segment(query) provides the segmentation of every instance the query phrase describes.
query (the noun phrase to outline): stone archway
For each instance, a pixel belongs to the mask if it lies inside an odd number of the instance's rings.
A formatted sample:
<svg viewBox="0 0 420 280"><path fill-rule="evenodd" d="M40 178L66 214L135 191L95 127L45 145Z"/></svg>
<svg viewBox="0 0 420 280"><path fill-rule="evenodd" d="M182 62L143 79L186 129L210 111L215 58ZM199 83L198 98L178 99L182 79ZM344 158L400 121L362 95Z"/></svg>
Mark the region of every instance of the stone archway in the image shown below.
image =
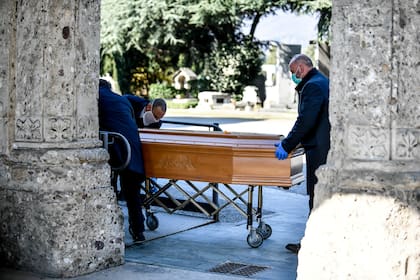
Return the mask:
<svg viewBox="0 0 420 280"><path fill-rule="evenodd" d="M99 1L78 0L74 1L26 1L6 0L0 2L0 58L0 147L0 256L3 264L55 276L75 276L123 263L122 217L108 179L107 155L97 137L98 126L96 101L99 72ZM420 275L418 249L419 219L420 136L419 95L419 47L420 1L350 1L334 0L333 5L333 32L331 82L331 96L332 146L327 165L318 172L320 181L316 188L316 208L309 219L299 258L298 279L305 279L358 279L418 279Z"/></svg>
<svg viewBox="0 0 420 280"><path fill-rule="evenodd" d="M74 276L124 263L123 220L109 181L110 171L107 163L108 155L98 139L97 99L99 72L99 46L100 16L99 1L80 0L76 1L24 1L6 0L0 2L0 46L1 50L0 79L0 258L2 264L53 276Z"/></svg>
<svg viewBox="0 0 420 280"><path fill-rule="evenodd" d="M420 211L420 75L420 49L419 45L420 1L345 1L337 0L333 2L332 46L332 65L330 74L330 119L332 124L331 147L327 163L318 173L320 180L316 187L315 207L309 219L299 256L298 279L420 279Z"/></svg>

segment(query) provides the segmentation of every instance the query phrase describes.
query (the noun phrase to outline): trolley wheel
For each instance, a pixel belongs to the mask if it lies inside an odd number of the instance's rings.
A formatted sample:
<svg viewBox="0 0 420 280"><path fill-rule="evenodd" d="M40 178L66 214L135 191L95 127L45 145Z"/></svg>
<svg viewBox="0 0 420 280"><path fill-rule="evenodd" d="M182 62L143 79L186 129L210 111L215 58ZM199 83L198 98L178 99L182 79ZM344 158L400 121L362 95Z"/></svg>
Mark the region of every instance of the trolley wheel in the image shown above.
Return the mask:
<svg viewBox="0 0 420 280"><path fill-rule="evenodd" d="M257 228L257 232L260 233L263 238L264 239L268 239L272 234L272 229L270 225L266 224L260 224Z"/></svg>
<svg viewBox="0 0 420 280"><path fill-rule="evenodd" d="M248 234L247 238L247 242L250 247L254 248L258 248L262 244L264 239L263 238L261 234L257 232L254 233L256 234Z"/></svg>
<svg viewBox="0 0 420 280"><path fill-rule="evenodd" d="M154 230L158 228L159 224L159 222L157 218L152 214L151 214L147 216L146 220L146 224L149 229L153 231Z"/></svg>

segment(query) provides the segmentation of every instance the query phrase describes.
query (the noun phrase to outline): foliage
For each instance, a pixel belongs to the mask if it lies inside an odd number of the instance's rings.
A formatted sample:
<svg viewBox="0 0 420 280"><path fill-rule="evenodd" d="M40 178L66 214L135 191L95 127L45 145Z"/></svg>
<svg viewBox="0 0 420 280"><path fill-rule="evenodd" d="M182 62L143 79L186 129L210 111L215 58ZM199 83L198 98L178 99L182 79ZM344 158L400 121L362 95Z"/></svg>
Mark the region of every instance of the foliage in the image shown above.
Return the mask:
<svg viewBox="0 0 420 280"><path fill-rule="evenodd" d="M177 109L187 109L196 107L198 104L198 100L196 99L189 99L184 102L176 102L173 100L166 100L167 106L168 108Z"/></svg>
<svg viewBox="0 0 420 280"><path fill-rule="evenodd" d="M209 77L210 83L210 88L214 90L235 94L241 94L244 87L250 84L253 79L257 76L261 69L263 55L258 45L252 42L247 42L243 45L230 46L226 44L221 45L211 53L208 59L208 68L204 71L205 75Z"/></svg>
<svg viewBox="0 0 420 280"><path fill-rule="evenodd" d="M326 41L326 42L330 40L330 30L331 16L332 0L293 0L289 1L287 6L286 4L286 9L283 8L283 10L286 10L299 13L308 14L315 14L319 15L318 26L318 39L321 41Z"/></svg>
<svg viewBox="0 0 420 280"><path fill-rule="evenodd" d="M277 46L270 45L266 59L265 63L267 64L271 64L275 65L277 62Z"/></svg>
<svg viewBox="0 0 420 280"><path fill-rule="evenodd" d="M170 82L180 53L177 46L184 43L177 34L180 23L189 19L181 12L187 8L186 1L167 1L115 0L102 0L101 39L101 58L107 56L115 61L118 71L118 81L123 91L142 92L147 91L150 84L158 82ZM101 73L105 72L102 68Z"/></svg>
<svg viewBox="0 0 420 280"><path fill-rule="evenodd" d="M256 0L112 0L101 0L101 7L101 73L110 72L114 78L118 80L122 92L131 91L146 94L150 86L155 83L171 82L172 74L180 67L189 67L198 74L205 73L213 78L223 73L231 73L210 86L230 91L238 92L242 86L249 84L258 73L261 63L254 49L261 44L254 40L254 33L261 17L274 12L279 9L295 12L320 14L319 31L327 33L331 14L331 0L274 0L268 1ZM251 20L252 24L249 34L242 34L241 29L245 19ZM219 57L222 62L216 62ZM254 54L253 59L249 54Z"/></svg>
<svg viewBox="0 0 420 280"><path fill-rule="evenodd" d="M108 74L115 79L113 80L118 80L119 75L118 73L118 69L114 59L112 55L104 55L101 60L100 62L101 76L106 76L104 75ZM121 93L121 91L117 82L115 86L118 88L114 88L115 91L119 93Z"/></svg>
<svg viewBox="0 0 420 280"><path fill-rule="evenodd" d="M155 83L150 85L149 98L153 99L160 98L165 99L168 107L169 108L184 109L196 107L198 103L198 100L194 98L189 99L184 102L179 102L173 101L177 98L177 94L178 95L185 98L186 92L185 90L178 90L171 86L165 83Z"/></svg>
<svg viewBox="0 0 420 280"><path fill-rule="evenodd" d="M314 44L309 44L303 52L305 54L313 60L311 61L315 61L315 53L316 45Z"/></svg>
<svg viewBox="0 0 420 280"><path fill-rule="evenodd" d="M309 5L312 11L317 12L319 15L318 28L318 36L320 41L329 42L330 40L330 26L332 13L331 12L332 4L332 0L319 0L315 1L309 1Z"/></svg>
<svg viewBox="0 0 420 280"><path fill-rule="evenodd" d="M211 88L210 83L210 77L207 77L202 74L201 74L196 78L198 79L189 81L190 89L189 93L191 97L196 98L198 97L198 93L203 91L210 90Z"/></svg>
<svg viewBox="0 0 420 280"><path fill-rule="evenodd" d="M176 89L173 87L167 84L163 83L156 83L150 85L149 97L152 99L161 98L166 99L170 99L175 98L176 94L178 93Z"/></svg>

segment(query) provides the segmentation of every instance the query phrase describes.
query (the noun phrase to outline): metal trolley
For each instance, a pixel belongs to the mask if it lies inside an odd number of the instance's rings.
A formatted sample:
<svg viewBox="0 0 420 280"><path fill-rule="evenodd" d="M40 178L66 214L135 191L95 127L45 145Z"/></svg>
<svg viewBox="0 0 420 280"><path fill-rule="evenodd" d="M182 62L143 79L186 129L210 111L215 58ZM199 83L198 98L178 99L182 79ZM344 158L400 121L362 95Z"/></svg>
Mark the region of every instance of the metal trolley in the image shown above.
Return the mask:
<svg viewBox="0 0 420 280"><path fill-rule="evenodd" d="M226 183L210 182L204 182L166 178L161 178L165 183L158 183L157 178L147 178L141 188L145 194L141 194L146 214L146 226L151 230L156 230L159 226L159 221L152 209L152 205L160 207L170 214L180 210L198 212L203 214L214 222L219 221L219 215L222 210L228 206L235 208L240 214L246 218L248 231L247 242L250 247L255 248L261 246L264 240L269 238L272 233L272 229L270 225L265 223L262 218L263 200L263 186L259 185L235 186ZM117 133L100 131L100 136L104 143L105 148L113 144L117 141L123 141L127 148L127 157L125 162L120 166L116 166L112 167L111 178L111 183L118 196L117 183L117 175L118 171L126 167L130 158L130 147L125 137ZM222 131L217 123L210 124L170 121L164 121L164 123L182 125L207 127L211 131ZM253 203L254 189L257 188L257 205L254 209ZM294 156L298 156L303 154L303 149L296 150ZM300 176L297 176L294 181L299 183L304 179ZM254 218L257 226L253 226Z"/></svg>
<svg viewBox="0 0 420 280"><path fill-rule="evenodd" d="M186 173L182 176L173 178L167 177L158 178L164 183L157 182L156 178L147 178L143 187L145 194L143 198L146 211L146 225L150 230L154 230L159 226L159 222L152 210L150 206L155 205L160 207L170 214L180 210L192 211L201 213L210 218L215 222L219 220L219 215L222 210L228 206L231 206L247 219L247 242L250 247L255 248L260 247L264 240L269 238L272 234L272 230L271 226L263 221L263 186L245 183L242 185L234 185L232 181L227 183L217 182L217 179L213 178L216 182L211 182L200 180L191 180ZM183 122L171 122L173 124L207 126L210 131L222 131L217 124L213 124L209 125ZM292 178L293 184L297 184L304 180L301 173L300 173ZM299 149L294 152L292 157L298 159L303 153L303 149ZM257 203L256 207L253 206L255 188L257 188ZM257 226L253 227L253 221L256 221ZM169 141L166 137L164 142ZM140 134L144 136L145 131Z"/></svg>
<svg viewBox="0 0 420 280"><path fill-rule="evenodd" d="M197 187L195 182L183 180L183 182L196 192L187 192L184 187L180 184L180 180L176 180L170 179L165 185L159 185L153 178L147 178L144 188L146 193L144 203L146 211L146 225L151 230L155 230L159 225L158 219L151 209L151 205L156 205L162 207L166 212L171 214L179 210L186 210L200 212L208 217L212 217L214 222L218 222L218 216L221 210L230 205L231 205L241 214L247 218L247 227L248 231L247 242L250 247L255 248L260 247L264 240L269 238L272 233L272 229L270 225L265 223L262 219L263 193L263 186L256 186L250 185L242 191L238 191L228 184L223 184L224 190L220 190L220 184L216 183L209 183L204 187ZM253 195L255 186L258 191L258 204L255 210L253 207ZM176 197L167 190L172 187L175 188L185 197L182 198ZM219 194L226 201L222 204L219 204ZM211 198L204 193L209 190L213 191ZM253 227L253 222L254 216L258 225L257 228ZM196 201L198 197L204 198L205 202ZM152 187L159 190L156 192L151 192ZM242 209L241 205L246 205L246 212Z"/></svg>

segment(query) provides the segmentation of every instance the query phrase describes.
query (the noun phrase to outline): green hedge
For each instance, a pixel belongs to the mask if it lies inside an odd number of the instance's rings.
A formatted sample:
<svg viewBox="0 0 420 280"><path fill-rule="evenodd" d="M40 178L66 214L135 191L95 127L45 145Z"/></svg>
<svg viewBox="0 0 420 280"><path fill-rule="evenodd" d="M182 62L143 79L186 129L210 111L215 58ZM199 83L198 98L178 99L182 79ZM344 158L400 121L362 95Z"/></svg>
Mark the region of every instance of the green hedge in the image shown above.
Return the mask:
<svg viewBox="0 0 420 280"><path fill-rule="evenodd" d="M175 109L185 109L197 107L198 101L197 99L188 99L187 101L183 102L174 102L172 99L166 100L167 106L168 108Z"/></svg>
<svg viewBox="0 0 420 280"><path fill-rule="evenodd" d="M178 91L173 87L169 85L161 83L150 84L149 94L148 92L149 98L154 99L158 98L169 99L175 98L176 94L178 94Z"/></svg>

